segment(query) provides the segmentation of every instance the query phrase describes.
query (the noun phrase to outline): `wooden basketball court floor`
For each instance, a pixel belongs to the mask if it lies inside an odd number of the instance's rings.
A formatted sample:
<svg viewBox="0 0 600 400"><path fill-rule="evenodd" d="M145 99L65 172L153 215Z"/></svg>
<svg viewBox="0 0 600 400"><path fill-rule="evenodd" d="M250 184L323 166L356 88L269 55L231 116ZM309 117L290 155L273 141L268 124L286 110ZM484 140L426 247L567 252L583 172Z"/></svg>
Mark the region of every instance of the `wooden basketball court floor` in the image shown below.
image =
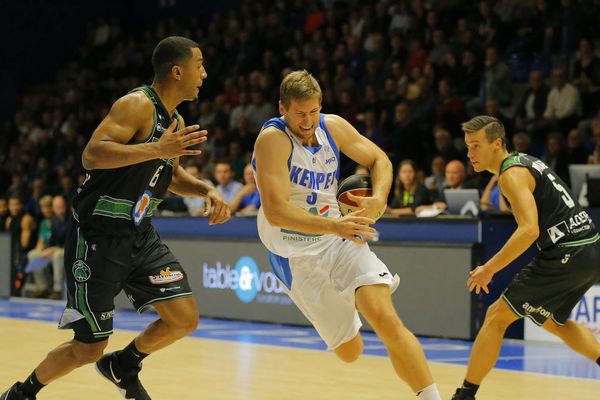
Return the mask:
<svg viewBox="0 0 600 400"><path fill-rule="evenodd" d="M344 364L331 353L324 351L324 346L313 329L253 323L204 319L193 335L146 359L141 375L144 385L155 400L187 399L310 400L415 399L414 395L395 375L380 342L371 334L365 335L366 355L353 364ZM600 368L595 364L571 352L562 345L506 341L499 363L480 389L478 399L483 400L566 400L600 399ZM55 329L62 308L61 302L36 302L17 300L0 300L0 390L27 376L38 361L56 345L72 338L72 332ZM421 338L443 399L449 400L456 386L462 382L470 348L470 342ZM122 398L115 388L97 374L92 366L86 366L45 388L37 397L42 400L104 400ZM119 349L131 341L138 331L156 316L117 311L115 322L116 330L109 343L108 351Z"/></svg>

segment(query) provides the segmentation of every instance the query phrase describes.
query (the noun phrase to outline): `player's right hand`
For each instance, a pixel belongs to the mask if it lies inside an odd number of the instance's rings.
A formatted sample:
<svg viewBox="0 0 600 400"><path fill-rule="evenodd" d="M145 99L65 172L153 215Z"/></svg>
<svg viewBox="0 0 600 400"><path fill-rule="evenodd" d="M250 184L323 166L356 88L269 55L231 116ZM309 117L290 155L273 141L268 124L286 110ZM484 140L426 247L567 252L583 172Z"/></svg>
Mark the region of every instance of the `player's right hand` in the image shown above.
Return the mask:
<svg viewBox="0 0 600 400"><path fill-rule="evenodd" d="M359 209L344 216L338 219L334 220L334 224L333 233L343 238L360 244L364 244L365 240L369 240L374 238L376 230L369 225L376 223L374 219L358 215L365 211L363 209Z"/></svg>
<svg viewBox="0 0 600 400"><path fill-rule="evenodd" d="M187 148L205 142L207 139L207 130L200 130L200 125L191 125L183 128L177 131L174 131L177 125L177 121L175 118L168 128L162 135L157 144L160 158L174 158L187 155L198 155L202 153L201 150Z"/></svg>

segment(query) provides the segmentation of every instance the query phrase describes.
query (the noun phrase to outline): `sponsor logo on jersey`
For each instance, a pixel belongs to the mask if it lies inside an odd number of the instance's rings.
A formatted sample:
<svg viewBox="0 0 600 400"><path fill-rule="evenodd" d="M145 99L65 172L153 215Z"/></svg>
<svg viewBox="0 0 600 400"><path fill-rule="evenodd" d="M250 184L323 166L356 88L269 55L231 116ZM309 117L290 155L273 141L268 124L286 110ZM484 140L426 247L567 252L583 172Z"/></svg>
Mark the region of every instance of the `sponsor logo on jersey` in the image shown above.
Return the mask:
<svg viewBox="0 0 600 400"><path fill-rule="evenodd" d="M163 132L167 130L162 126L162 124L161 123L157 123L156 129L157 131L162 133Z"/></svg>
<svg viewBox="0 0 600 400"><path fill-rule="evenodd" d="M534 307L532 306L527 302L522 305L522 308L525 310L526 314L533 314L537 313L546 318L549 318L551 315L551 313L543 308L544 307Z"/></svg>
<svg viewBox="0 0 600 400"><path fill-rule="evenodd" d="M156 275L152 275L148 277L151 284L160 285L175 282L183 279L184 276L182 271L171 271L171 267L167 267L166 269L160 271L160 273Z"/></svg>
<svg viewBox="0 0 600 400"><path fill-rule="evenodd" d="M100 316L100 319L103 321L108 320L114 317L115 312L116 311L112 310L107 312L102 312Z"/></svg>
<svg viewBox="0 0 600 400"><path fill-rule="evenodd" d="M569 231L568 227L565 221L563 221L547 229L547 232L552 242L552 243L556 243L562 238L566 236L566 235Z"/></svg>
<svg viewBox="0 0 600 400"><path fill-rule="evenodd" d="M336 157L334 156L332 157L331 157L325 160L325 164L327 165L331 163L336 161Z"/></svg>
<svg viewBox="0 0 600 400"><path fill-rule="evenodd" d="M88 281L91 276L91 270L89 266L82 260L76 260L73 265L72 270L74 278L77 282L82 283Z"/></svg>
<svg viewBox="0 0 600 400"><path fill-rule="evenodd" d="M149 208L151 201L152 194L150 191L146 190L139 198L132 211L132 218L136 226L139 226L146 214Z"/></svg>
<svg viewBox="0 0 600 400"><path fill-rule="evenodd" d="M323 173L325 172L318 172L292 165L290 172L290 181L295 184L314 190L323 190L327 189L336 183L337 181L335 172Z"/></svg>

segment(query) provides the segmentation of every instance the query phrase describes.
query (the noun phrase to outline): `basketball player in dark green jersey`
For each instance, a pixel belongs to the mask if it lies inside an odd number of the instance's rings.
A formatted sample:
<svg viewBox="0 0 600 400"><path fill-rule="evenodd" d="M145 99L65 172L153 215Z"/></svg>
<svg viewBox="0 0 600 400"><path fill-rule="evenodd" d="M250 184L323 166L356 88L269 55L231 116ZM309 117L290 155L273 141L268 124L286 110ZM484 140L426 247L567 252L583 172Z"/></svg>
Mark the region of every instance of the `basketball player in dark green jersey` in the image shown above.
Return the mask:
<svg viewBox="0 0 600 400"><path fill-rule="evenodd" d="M533 322L562 339L567 345L577 352L600 364L600 344L589 330L568 318L572 310L587 290L600 280L600 237L591 219L574 198L564 183L548 166L534 157L520 153L509 153L506 148L504 127L495 117L479 116L463 124L469 159L477 172L486 170L499 176L498 182L501 192L511 206L518 227L503 247L488 261L471 272L467 284L470 291L489 293L488 286L494 274L512 262L535 242L540 252L534 259L517 274L498 300L489 308L483 325L474 343L465 380L452 398L458 400L473 400L481 382L493 367L498 357L505 331L514 321L528 316Z"/></svg>
<svg viewBox="0 0 600 400"><path fill-rule="evenodd" d="M83 154L83 165L87 171L86 180L73 199L73 214L65 248L65 262L68 291L68 301L59 326L74 329L74 339L53 349L23 383L18 382L0 396L0 400L33 399L41 388L78 367L95 362L99 373L116 385L126 399L151 399L138 378L142 358L165 347L196 329L199 316L184 270L170 251L161 241L150 222L153 212L167 190L183 196L201 195L206 197L206 214L210 224L226 222L230 216L229 208L215 189L189 175L179 164L179 156L201 154L190 147L205 142L207 132L199 130L199 125L185 126L175 107L183 101L197 99L200 86L207 76L198 44L184 37L170 37L161 41L154 50L152 58L155 75L152 85L138 88L116 101L108 114L95 131ZM114 298L123 289L136 309L141 312L153 306L160 318L154 322L123 350L103 356L113 324ZM72 398L86 398L82 392Z"/></svg>

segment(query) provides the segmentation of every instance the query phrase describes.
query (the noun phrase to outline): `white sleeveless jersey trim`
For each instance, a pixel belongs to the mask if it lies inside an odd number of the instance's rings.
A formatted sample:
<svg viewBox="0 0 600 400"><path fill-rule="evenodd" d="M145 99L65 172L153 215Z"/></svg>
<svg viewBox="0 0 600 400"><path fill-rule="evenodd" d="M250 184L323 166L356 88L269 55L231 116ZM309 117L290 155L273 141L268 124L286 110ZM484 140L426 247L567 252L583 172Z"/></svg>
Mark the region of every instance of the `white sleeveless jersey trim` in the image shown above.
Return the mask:
<svg viewBox="0 0 600 400"><path fill-rule="evenodd" d="M264 124L262 129L269 127L275 127L290 138L292 149L288 162L291 190L290 203L313 214L331 218L340 218L340 213L336 197L339 175L340 158L338 149L325 124L324 115L320 114L319 125L314 131L319 145L313 148L304 145L286 126L283 117L271 119ZM273 226L267 220L261 207L258 212L257 221L259 235L261 240L268 250L283 257L292 257L304 255L315 255L326 249L338 237L332 234L320 235L304 233ZM256 164L253 156L252 163L256 174Z"/></svg>

